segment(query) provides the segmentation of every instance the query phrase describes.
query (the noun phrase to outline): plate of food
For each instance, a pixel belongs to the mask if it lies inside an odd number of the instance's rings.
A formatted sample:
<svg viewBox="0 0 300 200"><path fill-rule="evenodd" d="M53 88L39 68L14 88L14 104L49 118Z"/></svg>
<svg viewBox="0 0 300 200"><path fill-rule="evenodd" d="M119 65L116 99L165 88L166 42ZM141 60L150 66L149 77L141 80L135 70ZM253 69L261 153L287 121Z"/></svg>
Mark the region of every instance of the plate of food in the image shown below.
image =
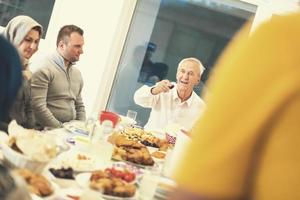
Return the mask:
<svg viewBox="0 0 300 200"><path fill-rule="evenodd" d="M83 188L89 188L95 191L99 192L100 196L106 199L119 200L123 199L132 200L138 198L138 194L136 186L134 183L135 177L134 173L113 168L106 168L105 170L101 170L95 171L91 173L81 173L76 176L76 180L79 186ZM128 175L133 175L128 183L125 177Z"/></svg>
<svg viewBox="0 0 300 200"><path fill-rule="evenodd" d="M55 191L59 188L58 186L50 181L44 176L38 173L35 173L30 170L23 168L14 170L15 175L21 177L25 182L27 186L28 190L31 194L32 196L36 196L42 198L53 196Z"/></svg>
<svg viewBox="0 0 300 200"><path fill-rule="evenodd" d="M31 196L32 200L80 200L84 192L79 188L65 188L63 189L59 189L52 195L48 197L41 197L37 195L33 194L31 194ZM104 200L102 199L96 199L99 200Z"/></svg>
<svg viewBox="0 0 300 200"><path fill-rule="evenodd" d="M137 141L143 144L148 147L157 148L161 150L161 151L165 151L168 149L168 145L167 141L163 138L162 138L161 134L158 134L158 132L147 131L140 128L134 127L128 127L124 129L115 133L115 137L122 136L129 140Z"/></svg>
<svg viewBox="0 0 300 200"><path fill-rule="evenodd" d="M155 166L155 162L150 154L150 153L146 147L138 148L122 146L118 147L115 147L112 157L113 160L127 162L125 163L129 163L138 167L145 168L153 168L151 167Z"/></svg>
<svg viewBox="0 0 300 200"><path fill-rule="evenodd" d="M162 199L166 199L170 194L176 190L177 184L174 180L162 176L161 178L160 176L158 183L156 191L155 196Z"/></svg>
<svg viewBox="0 0 300 200"><path fill-rule="evenodd" d="M113 160L125 162L138 167L141 168L146 169L153 170L160 168L160 164L164 161L165 155L165 151L168 147L168 145L165 141L166 148L162 149L160 148L150 147L145 145L141 143L139 139L134 140L136 139L129 138L125 135L114 132L108 139L108 141L112 143L115 147L113 152L112 157Z"/></svg>
<svg viewBox="0 0 300 200"><path fill-rule="evenodd" d="M70 150L65 152L64 152L57 157L50 165L50 168L56 168L54 169L61 168L67 168L71 167L74 171L74 173L86 172L90 172L96 170L100 168L103 168L103 165L96 155L94 155L86 153L73 149Z"/></svg>
<svg viewBox="0 0 300 200"><path fill-rule="evenodd" d="M110 136L109 140L115 147L112 158L116 160L123 161L131 162L135 164L146 166L153 166L155 163L151 156L149 151L146 146L142 144L137 140L133 140L128 138L124 135L116 133L115 133Z"/></svg>
<svg viewBox="0 0 300 200"><path fill-rule="evenodd" d="M70 167L66 168L62 167L60 168L49 168L47 172L47 177L53 182L57 184L62 188L69 188L77 185L75 179L74 174L75 174L73 169Z"/></svg>
<svg viewBox="0 0 300 200"><path fill-rule="evenodd" d="M37 172L41 172L47 164L57 156L59 147L58 147L54 138L49 135L39 132L34 130L26 129L20 126L13 120L9 125L9 135L6 139L2 144L2 150L3 156L7 163L14 167L21 168L27 168L33 171Z"/></svg>
<svg viewBox="0 0 300 200"><path fill-rule="evenodd" d="M67 188L59 189L56 194L55 196L56 197L50 200L80 200L84 192L79 188L73 187L71 188ZM99 200L101 200L100 198Z"/></svg>
<svg viewBox="0 0 300 200"><path fill-rule="evenodd" d="M144 171L142 169L131 164L129 164L125 162L113 162L111 166L112 167L118 169L120 169L128 171L134 173L137 180L143 175Z"/></svg>
<svg viewBox="0 0 300 200"><path fill-rule="evenodd" d="M153 158L155 162L164 162L166 157L166 152L157 150L158 151L153 151L151 154L151 155Z"/></svg>

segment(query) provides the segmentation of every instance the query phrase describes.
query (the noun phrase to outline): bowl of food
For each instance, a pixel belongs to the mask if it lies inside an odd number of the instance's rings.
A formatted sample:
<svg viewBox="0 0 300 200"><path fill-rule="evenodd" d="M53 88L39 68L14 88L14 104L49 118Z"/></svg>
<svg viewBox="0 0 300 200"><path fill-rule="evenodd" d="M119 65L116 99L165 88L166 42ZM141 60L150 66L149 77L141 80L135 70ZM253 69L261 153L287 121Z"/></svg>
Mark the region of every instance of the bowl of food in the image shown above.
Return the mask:
<svg viewBox="0 0 300 200"><path fill-rule="evenodd" d="M63 167L59 168L49 168L49 171L48 176L51 180L57 184L62 188L68 188L75 187L77 184L75 180L74 174L74 170L70 167L65 168Z"/></svg>
<svg viewBox="0 0 300 200"><path fill-rule="evenodd" d="M34 130L25 129L14 122L11 122L8 128L9 136L6 141L2 142L2 150L4 159L6 162L14 167L21 168L26 168L31 170L36 173L41 172L48 163L56 156L58 152L58 148L55 140L52 136L45 134L39 132Z"/></svg>
<svg viewBox="0 0 300 200"><path fill-rule="evenodd" d="M77 175L75 179L80 187L85 188L89 188L93 190L98 192L99 196L100 196L106 199L111 199L118 200L125 199L129 200L138 199L137 193L137 189L134 181L135 177L133 172L126 171L112 167L113 168L107 168L104 170L100 170L94 171L90 173L82 173ZM130 174L130 181L126 178Z"/></svg>
<svg viewBox="0 0 300 200"><path fill-rule="evenodd" d="M22 168L26 168L38 173L42 172L45 167L49 162L47 161L42 162L42 161L35 160L26 155L25 155L12 147L11 147L5 143L3 143L2 146L2 151L5 162L9 165L13 167Z"/></svg>
<svg viewBox="0 0 300 200"><path fill-rule="evenodd" d="M39 197L48 197L53 194L55 189L56 189L53 183L52 183L44 176L39 173L34 172L30 170L23 168L18 169L14 170L14 174L17 176L22 177L25 182L27 186L28 191L32 194L34 194L38 196Z"/></svg>

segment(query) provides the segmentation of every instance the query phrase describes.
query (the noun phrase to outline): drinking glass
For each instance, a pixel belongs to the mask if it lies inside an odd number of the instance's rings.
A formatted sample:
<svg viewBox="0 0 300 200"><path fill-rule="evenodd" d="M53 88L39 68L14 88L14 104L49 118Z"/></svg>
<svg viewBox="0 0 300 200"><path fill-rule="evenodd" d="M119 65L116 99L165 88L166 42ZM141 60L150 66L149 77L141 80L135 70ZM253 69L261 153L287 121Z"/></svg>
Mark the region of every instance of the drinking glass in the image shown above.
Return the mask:
<svg viewBox="0 0 300 200"><path fill-rule="evenodd" d="M127 116L129 118L133 119L135 121L136 120L137 112L132 110L128 110L127 113L126 117Z"/></svg>
<svg viewBox="0 0 300 200"><path fill-rule="evenodd" d="M139 191L140 199L145 200L152 200L155 194L157 186L159 181L159 177L158 174L154 174L154 173L149 172L144 174L140 182L140 186Z"/></svg>

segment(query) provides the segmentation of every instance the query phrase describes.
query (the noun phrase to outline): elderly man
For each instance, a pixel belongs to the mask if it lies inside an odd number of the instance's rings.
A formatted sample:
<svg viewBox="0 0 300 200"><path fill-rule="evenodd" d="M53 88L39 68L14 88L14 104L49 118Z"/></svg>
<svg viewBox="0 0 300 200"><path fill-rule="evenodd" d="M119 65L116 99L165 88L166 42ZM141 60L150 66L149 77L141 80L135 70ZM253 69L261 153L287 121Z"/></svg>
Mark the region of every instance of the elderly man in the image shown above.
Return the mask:
<svg viewBox="0 0 300 200"><path fill-rule="evenodd" d="M38 71L33 74L31 84L32 106L35 117L37 122L37 126L42 127L61 127L63 123L73 120L85 120L85 108L81 96L81 92L83 85L82 77L80 71L73 66L83 52L84 39L83 36L83 30L75 25L66 25L60 29L57 39L57 50L51 55L44 60L42 62Z"/></svg>
<svg viewBox="0 0 300 200"><path fill-rule="evenodd" d="M175 123L180 125L184 130L190 130L195 122L201 114L205 106L204 102L193 90L194 86L198 85L201 79L201 75L205 69L199 60L195 58L185 58L179 63L176 76L177 83L172 83L168 80L163 80L157 83L153 88L145 85L135 92L134 99L137 104L145 107L152 108L148 122L145 126L145 129L152 130L161 130L169 124Z"/></svg>

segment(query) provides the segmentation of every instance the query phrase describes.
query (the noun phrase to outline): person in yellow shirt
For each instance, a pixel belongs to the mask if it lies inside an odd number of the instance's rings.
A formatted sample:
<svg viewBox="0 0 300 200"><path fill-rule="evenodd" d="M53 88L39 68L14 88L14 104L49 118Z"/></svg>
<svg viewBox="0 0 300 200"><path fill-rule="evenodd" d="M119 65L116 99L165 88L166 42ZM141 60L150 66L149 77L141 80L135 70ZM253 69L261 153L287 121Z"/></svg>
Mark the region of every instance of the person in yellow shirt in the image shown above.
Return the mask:
<svg viewBox="0 0 300 200"><path fill-rule="evenodd" d="M291 200L300 199L299 185L300 187L300 92L300 13L283 16L275 16L269 21L263 24L253 33L248 38L244 29L227 49L219 61L209 83L209 87L211 92L207 99L207 110L198 121L192 130L193 140L186 153L175 175L179 186L171 199L216 199L220 200L229 199L282 200Z"/></svg>

